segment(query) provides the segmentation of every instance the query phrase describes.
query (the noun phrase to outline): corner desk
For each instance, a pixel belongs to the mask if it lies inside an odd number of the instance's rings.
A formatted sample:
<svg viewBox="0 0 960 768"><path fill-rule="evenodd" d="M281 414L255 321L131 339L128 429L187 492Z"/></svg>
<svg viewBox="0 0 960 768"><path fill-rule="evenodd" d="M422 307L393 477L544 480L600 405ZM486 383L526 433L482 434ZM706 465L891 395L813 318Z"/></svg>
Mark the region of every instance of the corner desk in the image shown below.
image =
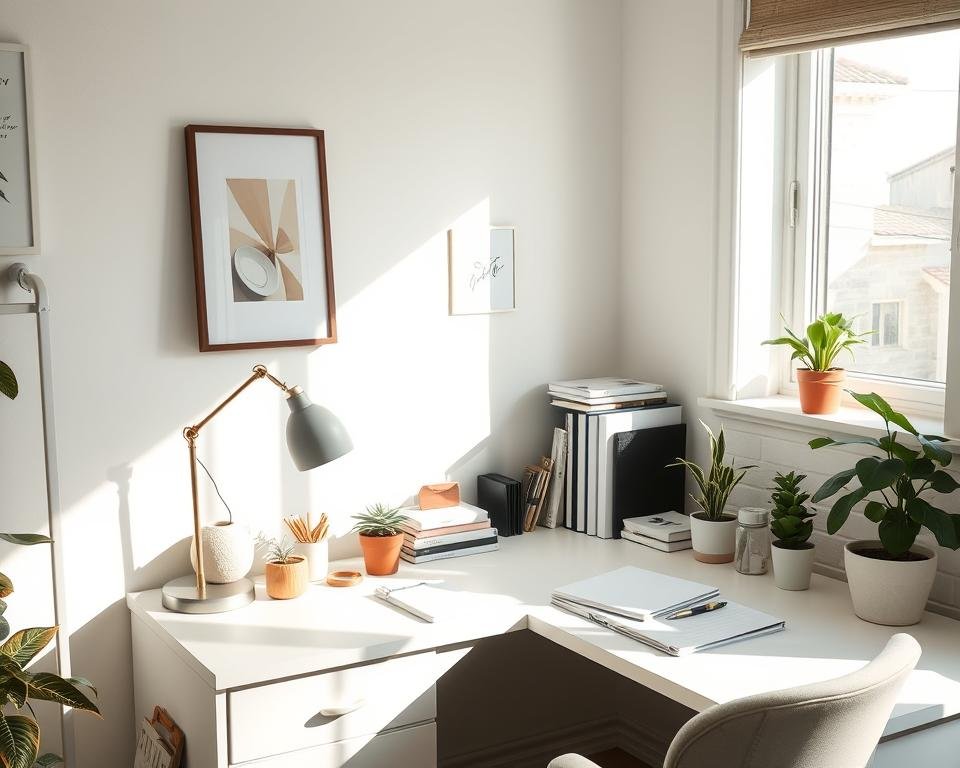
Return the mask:
<svg viewBox="0 0 960 768"><path fill-rule="evenodd" d="M211 615L176 614L162 609L159 589L127 595L132 622L136 715L141 716L157 704L164 705L187 735L187 768L256 768L409 766L426 768L437 765L437 724L444 722L443 699L438 713L437 681L455 669L479 643L526 630L600 667L602 672L695 711L745 695L826 679L857 668L874 656L897 629L869 624L854 617L845 583L814 574L809 592L785 592L774 587L772 576L743 576L728 566L696 563L690 551L666 554L624 540L603 540L565 530L540 530L501 541L501 551L413 566L403 562L396 577L366 577L360 585L346 589L314 584L303 597L287 601L269 600L258 582L256 602L233 612ZM671 657L548 605L553 587L628 564L719 586L721 595L786 619L785 631L680 658ZM913 765L953 765L960 732L960 622L927 612L919 625L905 629L920 642L924 654L901 694L871 766L902 764L906 750ZM374 586L392 579L443 579L477 606L461 619L426 623L373 597ZM575 739L542 746L512 761L502 748L440 761L440 765L544 765L543 754L577 747ZM360 558L330 566L363 570ZM509 699L511 679L496 682ZM556 664L545 674L563 678Z"/></svg>

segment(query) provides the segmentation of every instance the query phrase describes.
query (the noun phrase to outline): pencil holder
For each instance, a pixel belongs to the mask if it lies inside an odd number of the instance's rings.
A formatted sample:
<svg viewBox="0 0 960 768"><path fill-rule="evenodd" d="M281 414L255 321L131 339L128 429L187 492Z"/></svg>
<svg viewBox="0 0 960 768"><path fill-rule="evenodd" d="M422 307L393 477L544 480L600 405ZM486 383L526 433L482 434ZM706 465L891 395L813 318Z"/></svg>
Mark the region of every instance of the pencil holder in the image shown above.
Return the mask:
<svg viewBox="0 0 960 768"><path fill-rule="evenodd" d="M309 581L314 582L325 581L328 570L328 542L325 538L322 542L310 543L296 542L294 553L305 558L308 564L309 574Z"/></svg>

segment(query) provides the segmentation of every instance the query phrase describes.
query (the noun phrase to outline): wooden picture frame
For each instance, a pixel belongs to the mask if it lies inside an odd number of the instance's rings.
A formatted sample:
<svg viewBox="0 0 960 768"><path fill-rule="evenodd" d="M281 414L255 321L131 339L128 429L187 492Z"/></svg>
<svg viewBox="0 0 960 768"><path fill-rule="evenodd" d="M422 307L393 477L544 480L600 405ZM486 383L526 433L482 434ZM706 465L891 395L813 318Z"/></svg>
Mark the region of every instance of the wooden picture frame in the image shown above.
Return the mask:
<svg viewBox="0 0 960 768"><path fill-rule="evenodd" d="M23 44L0 43L0 175L0 251L0 256L37 255L40 251L38 195L32 103L32 87L29 48Z"/></svg>
<svg viewBox="0 0 960 768"><path fill-rule="evenodd" d="M336 312L324 132L316 129L186 125L185 136L196 288L199 346L201 352L331 344L336 342Z"/></svg>

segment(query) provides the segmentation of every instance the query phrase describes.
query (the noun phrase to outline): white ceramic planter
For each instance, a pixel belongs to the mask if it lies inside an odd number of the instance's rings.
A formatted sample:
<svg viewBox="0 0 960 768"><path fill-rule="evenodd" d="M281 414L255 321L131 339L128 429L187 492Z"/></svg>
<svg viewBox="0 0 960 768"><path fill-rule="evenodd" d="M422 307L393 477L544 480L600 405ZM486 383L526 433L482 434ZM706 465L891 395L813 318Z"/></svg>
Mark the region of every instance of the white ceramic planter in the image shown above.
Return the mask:
<svg viewBox="0 0 960 768"><path fill-rule="evenodd" d="M325 581L328 571L328 543L326 540L314 543L306 543L296 542L294 553L307 559L309 573L310 582Z"/></svg>
<svg viewBox="0 0 960 768"><path fill-rule="evenodd" d="M706 519L703 512L691 514L691 536L695 559L701 562L715 564L732 562L734 558L737 520L734 515L724 515L724 519L717 521Z"/></svg>
<svg viewBox="0 0 960 768"><path fill-rule="evenodd" d="M921 545L914 545L910 551L927 556L926 560L905 562L874 559L857 554L857 550L883 546L877 540L851 541L845 546L844 563L854 609L857 616L869 622L890 626L906 626L918 623L922 616L937 570L937 552Z"/></svg>
<svg viewBox="0 0 960 768"><path fill-rule="evenodd" d="M205 582L219 584L232 583L244 577L251 569L254 558L254 540L245 526L225 521L221 521L201 528L201 534L203 550ZM192 567L196 572L195 544L191 536L190 555Z"/></svg>
<svg viewBox="0 0 960 768"><path fill-rule="evenodd" d="M781 589L795 591L805 590L809 588L816 548L812 545L804 549L788 549L780 547L774 542L771 549L772 553L774 575L776 586Z"/></svg>

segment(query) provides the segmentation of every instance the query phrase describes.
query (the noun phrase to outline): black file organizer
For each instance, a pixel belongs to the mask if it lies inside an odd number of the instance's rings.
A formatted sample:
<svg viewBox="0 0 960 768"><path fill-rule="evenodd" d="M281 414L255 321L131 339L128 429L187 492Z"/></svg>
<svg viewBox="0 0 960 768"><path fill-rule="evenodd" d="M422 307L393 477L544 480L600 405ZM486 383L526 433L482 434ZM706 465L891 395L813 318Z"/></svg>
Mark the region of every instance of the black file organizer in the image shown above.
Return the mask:
<svg viewBox="0 0 960 768"><path fill-rule="evenodd" d="M679 424L617 433L614 437L613 498L614 522L614 538L620 538L623 519L638 516L656 515L669 511L683 511L685 504L685 471L683 467L667 467L678 458L686 456L686 424Z"/></svg>
<svg viewBox="0 0 960 768"><path fill-rule="evenodd" d="M521 491L521 482L498 473L488 473L477 476L477 505L488 512L492 526L496 528L499 536L509 536L523 534L523 525Z"/></svg>

